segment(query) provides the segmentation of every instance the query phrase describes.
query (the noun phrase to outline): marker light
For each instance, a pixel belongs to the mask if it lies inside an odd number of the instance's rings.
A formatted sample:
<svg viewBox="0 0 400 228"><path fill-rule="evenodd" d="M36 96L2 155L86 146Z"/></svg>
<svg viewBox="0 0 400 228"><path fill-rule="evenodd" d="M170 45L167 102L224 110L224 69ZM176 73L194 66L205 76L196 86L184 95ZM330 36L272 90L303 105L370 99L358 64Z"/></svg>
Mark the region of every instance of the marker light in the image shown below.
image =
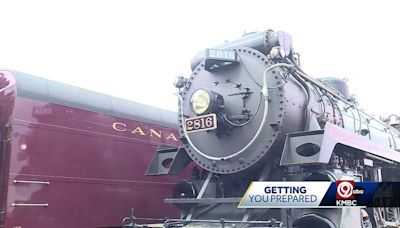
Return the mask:
<svg viewBox="0 0 400 228"><path fill-rule="evenodd" d="M184 87L185 86L186 80L184 77L180 76L179 76L175 78L174 82L174 86L179 89Z"/></svg>

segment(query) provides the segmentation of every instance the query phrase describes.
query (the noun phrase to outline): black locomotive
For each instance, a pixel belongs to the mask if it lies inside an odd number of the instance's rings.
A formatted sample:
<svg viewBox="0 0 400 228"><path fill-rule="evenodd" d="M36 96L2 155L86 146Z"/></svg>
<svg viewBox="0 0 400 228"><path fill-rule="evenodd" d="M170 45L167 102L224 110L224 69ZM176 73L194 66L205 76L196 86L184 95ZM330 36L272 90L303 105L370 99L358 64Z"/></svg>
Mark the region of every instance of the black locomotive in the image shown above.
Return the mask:
<svg viewBox="0 0 400 228"><path fill-rule="evenodd" d="M160 148L148 170L148 175L174 174L179 173L193 160L200 168L193 168L193 179L183 181L176 186L172 198L165 201L177 205L181 210L182 219L166 221L164 225L168 227L354 227L368 226L369 221L375 226L399 225L399 208L371 208L367 209L353 208L319 209L238 209L237 205L251 181L334 181L342 179L352 179L358 181L399 181L398 164L400 160L400 132L388 123L375 118L357 107L357 102L349 93L346 81L335 78L316 79L307 75L300 67L299 55L293 49L291 36L285 32L269 30L245 35L239 39L201 52L192 59L192 73L189 78L178 77L174 84L179 90L179 120L180 134L184 147L176 149L170 148Z"/></svg>

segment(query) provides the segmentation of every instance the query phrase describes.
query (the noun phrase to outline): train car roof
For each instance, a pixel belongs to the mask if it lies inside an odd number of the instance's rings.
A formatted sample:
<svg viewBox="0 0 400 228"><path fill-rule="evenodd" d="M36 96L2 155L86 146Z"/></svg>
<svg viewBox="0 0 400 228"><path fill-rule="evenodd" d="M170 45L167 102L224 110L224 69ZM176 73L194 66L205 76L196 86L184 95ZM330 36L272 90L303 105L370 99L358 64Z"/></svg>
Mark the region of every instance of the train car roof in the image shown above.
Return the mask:
<svg viewBox="0 0 400 228"><path fill-rule="evenodd" d="M117 117L132 119L139 121L173 128L177 128L177 118L176 113L151 106L123 99L77 87L57 82L20 72L14 71L16 78L17 96L29 98L67 106Z"/></svg>

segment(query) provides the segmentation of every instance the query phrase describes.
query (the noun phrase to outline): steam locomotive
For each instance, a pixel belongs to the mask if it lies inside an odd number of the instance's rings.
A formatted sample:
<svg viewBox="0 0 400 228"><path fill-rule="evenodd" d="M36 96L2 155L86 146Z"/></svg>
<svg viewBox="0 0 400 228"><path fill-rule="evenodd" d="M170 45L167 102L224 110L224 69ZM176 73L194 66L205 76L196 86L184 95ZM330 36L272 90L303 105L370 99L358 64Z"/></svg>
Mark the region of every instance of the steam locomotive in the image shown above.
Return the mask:
<svg viewBox="0 0 400 228"><path fill-rule="evenodd" d="M147 175L166 175L179 174L192 160L201 168L193 167L191 179L182 181L175 186L172 198L165 199L165 202L174 204L181 210L181 219L171 219L164 222L165 227L363 227L372 226L376 227L399 226L399 208L276 209L239 209L237 205L251 181L334 181L344 179L359 181L399 181L400 144L399 121L397 116L392 117L390 122L375 118L359 108L356 99L350 95L346 81L335 78L316 79L306 74L300 67L299 54L294 51L291 36L286 32L269 30L246 35L241 38L201 52L194 57L191 64L192 73L188 78L178 77L174 83L179 91L179 134L184 146L174 150L157 152L147 171Z"/></svg>

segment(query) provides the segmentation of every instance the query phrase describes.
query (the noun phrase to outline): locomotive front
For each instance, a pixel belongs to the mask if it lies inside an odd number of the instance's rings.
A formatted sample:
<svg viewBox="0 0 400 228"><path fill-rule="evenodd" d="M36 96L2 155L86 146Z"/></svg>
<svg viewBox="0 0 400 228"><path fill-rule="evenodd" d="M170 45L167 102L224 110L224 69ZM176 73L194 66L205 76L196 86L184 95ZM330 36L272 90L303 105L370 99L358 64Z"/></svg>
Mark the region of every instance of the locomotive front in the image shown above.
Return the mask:
<svg viewBox="0 0 400 228"><path fill-rule="evenodd" d="M196 163L205 169L214 173L225 174L235 173L272 160L278 155L273 151L279 151L285 133L302 131L306 124L305 117L307 102L307 97L303 86L297 81L290 79L295 66L290 60L295 61L291 45L291 38L287 33L270 31L262 35L258 34L243 38L254 43L249 46L248 42L217 49L208 49L193 60L193 72L187 80L181 78L176 81L176 86L181 88L180 111L179 109L180 132L188 154ZM263 42L261 51L251 47L257 46L257 42Z"/></svg>
<svg viewBox="0 0 400 228"><path fill-rule="evenodd" d="M373 117L359 108L354 98L350 96L345 80L334 78L316 79L307 75L300 67L299 55L293 49L291 36L285 32L269 30L246 35L240 39L201 52L192 59L192 73L188 78L178 77L174 84L179 90L179 111L178 115L180 135L184 147L174 148L160 147L148 168L147 175L171 175L181 173L192 160L202 169L192 166L192 178L181 182L176 185L171 198L164 201L177 205L181 212L181 220L166 220L165 227L172 227L198 223L208 228L211 224L239 226L257 227L262 224L266 227L284 226L289 227L361 227L360 221L372 214L385 214L372 222L376 225L399 220L395 215L400 214L399 208L377 208L367 212L358 208L344 209L277 209L263 208L248 210L236 207L251 181L328 181L333 182L344 179L356 181L399 181L398 171L400 160L400 132L386 123ZM398 121L394 121L392 126L399 127Z"/></svg>

